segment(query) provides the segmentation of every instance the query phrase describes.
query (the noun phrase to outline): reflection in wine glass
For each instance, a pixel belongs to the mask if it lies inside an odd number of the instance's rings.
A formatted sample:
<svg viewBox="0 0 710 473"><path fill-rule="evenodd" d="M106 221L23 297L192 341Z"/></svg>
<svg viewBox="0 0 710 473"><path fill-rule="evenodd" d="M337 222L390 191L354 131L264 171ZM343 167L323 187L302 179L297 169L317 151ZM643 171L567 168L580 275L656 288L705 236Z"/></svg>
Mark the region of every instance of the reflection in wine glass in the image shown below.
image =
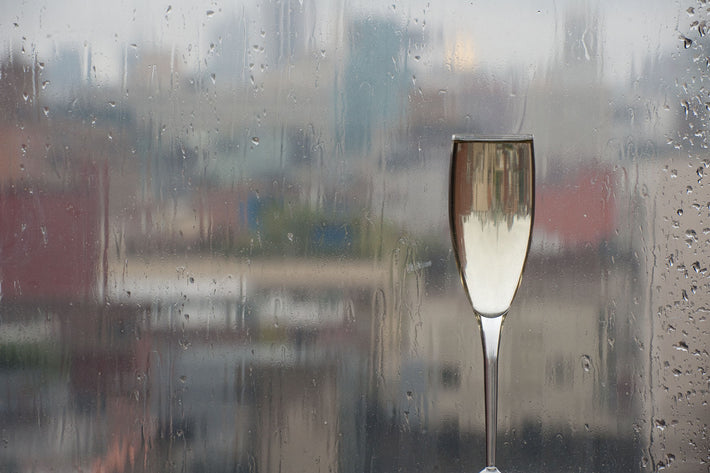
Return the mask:
<svg viewBox="0 0 710 473"><path fill-rule="evenodd" d="M527 257L533 220L534 198L534 161L532 136L455 136L453 142L449 196L450 221L453 245L462 282L480 326L484 356L486 447L486 468L481 472L498 473L495 462L497 411L497 378L498 350L502 324L516 293Z"/></svg>

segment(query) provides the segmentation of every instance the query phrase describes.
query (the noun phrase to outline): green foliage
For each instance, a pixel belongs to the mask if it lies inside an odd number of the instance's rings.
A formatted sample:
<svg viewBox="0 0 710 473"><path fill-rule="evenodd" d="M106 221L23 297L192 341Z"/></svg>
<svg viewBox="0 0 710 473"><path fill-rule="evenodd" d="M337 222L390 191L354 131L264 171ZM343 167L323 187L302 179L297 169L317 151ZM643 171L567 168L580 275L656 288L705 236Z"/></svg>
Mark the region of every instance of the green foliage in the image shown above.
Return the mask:
<svg viewBox="0 0 710 473"><path fill-rule="evenodd" d="M259 211L255 227L237 237L232 249L222 248L228 253L235 252L247 256L302 257L331 257L364 258L380 257L384 242L395 235L394 227L381 222L373 222L364 215L314 210L304 205L283 204L275 199L264 204Z"/></svg>
<svg viewBox="0 0 710 473"><path fill-rule="evenodd" d="M60 358L52 347L46 344L32 343L13 342L0 345L0 369L25 370L35 369L48 370L53 370L58 368L60 363Z"/></svg>

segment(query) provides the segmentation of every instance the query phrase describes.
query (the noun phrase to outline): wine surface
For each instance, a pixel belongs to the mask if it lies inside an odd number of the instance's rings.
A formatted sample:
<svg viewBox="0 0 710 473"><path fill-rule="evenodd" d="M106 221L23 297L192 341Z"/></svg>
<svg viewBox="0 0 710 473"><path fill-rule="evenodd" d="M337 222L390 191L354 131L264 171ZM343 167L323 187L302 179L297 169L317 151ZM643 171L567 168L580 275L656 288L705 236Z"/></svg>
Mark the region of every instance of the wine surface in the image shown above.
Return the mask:
<svg viewBox="0 0 710 473"><path fill-rule="evenodd" d="M517 290L527 256L533 219L534 193L534 170L532 137L515 140L476 140L454 139L451 174L450 199L450 214L453 243L462 280L474 310L482 316L496 316L504 313L508 310Z"/></svg>

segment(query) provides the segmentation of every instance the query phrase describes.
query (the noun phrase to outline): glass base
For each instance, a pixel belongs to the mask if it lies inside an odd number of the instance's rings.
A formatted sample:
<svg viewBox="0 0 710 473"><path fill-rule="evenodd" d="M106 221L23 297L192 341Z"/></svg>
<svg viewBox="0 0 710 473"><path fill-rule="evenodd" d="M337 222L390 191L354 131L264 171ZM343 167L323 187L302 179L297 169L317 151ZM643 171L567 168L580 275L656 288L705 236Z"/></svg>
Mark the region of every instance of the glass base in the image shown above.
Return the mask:
<svg viewBox="0 0 710 473"><path fill-rule="evenodd" d="M500 471L494 466L488 466L483 469L480 473L500 473Z"/></svg>

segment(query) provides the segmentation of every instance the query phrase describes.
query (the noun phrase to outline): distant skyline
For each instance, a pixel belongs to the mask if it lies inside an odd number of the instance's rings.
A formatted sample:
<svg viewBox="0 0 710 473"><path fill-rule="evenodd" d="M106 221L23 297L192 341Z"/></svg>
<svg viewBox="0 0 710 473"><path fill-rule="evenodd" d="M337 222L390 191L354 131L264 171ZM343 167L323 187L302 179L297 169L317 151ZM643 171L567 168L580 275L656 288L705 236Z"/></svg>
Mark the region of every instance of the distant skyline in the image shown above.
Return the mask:
<svg viewBox="0 0 710 473"><path fill-rule="evenodd" d="M607 2L507 1L491 4L485 1L460 2L447 0L432 6L427 1L383 2L368 0L355 3L299 0L283 2L251 2L240 5L214 1L167 0L159 2L92 2L85 0L54 2L31 0L23 3L3 2L4 17L0 22L0 41L4 55L23 49L31 58L35 53L39 60L49 60L63 50L74 49L82 56L91 55L90 62L100 83L120 84L126 55L163 50L174 57L181 69L191 71L209 69L211 58L227 35L246 34L250 46L273 40L280 33L269 30L267 22L272 21L274 12L287 15L289 6L307 10L305 27L309 37L299 39L326 56L343 57L348 51L342 47L348 41L343 30L350 16L379 15L391 19L398 27L420 32L429 38L419 50L413 51L409 67L423 75L444 68L470 69L481 68L493 72L516 68L534 75L536 67L554 62L565 38L565 20L576 11L583 19L587 14L596 20L604 65L602 80L611 81L626 80L633 67L638 68L646 56L656 56L682 47L680 34L690 30L691 16L683 5L665 0ZM85 56L81 66L85 68L89 61ZM575 32L584 37L585 31Z"/></svg>

